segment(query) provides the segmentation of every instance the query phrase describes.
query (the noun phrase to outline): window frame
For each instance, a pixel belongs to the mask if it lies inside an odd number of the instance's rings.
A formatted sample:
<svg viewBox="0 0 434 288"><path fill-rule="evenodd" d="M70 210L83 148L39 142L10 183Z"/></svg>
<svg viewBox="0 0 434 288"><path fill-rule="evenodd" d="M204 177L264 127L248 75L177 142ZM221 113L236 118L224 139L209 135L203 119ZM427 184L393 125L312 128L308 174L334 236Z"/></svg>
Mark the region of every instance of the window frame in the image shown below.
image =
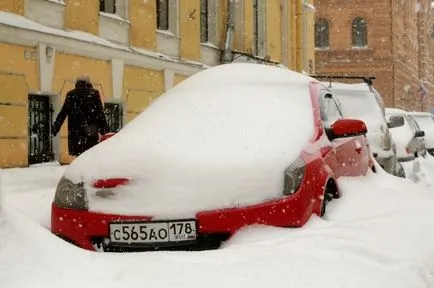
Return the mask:
<svg viewBox="0 0 434 288"><path fill-rule="evenodd" d="M157 30L162 31L170 31L170 5L169 0L156 0L156 24ZM162 16L162 10L164 13L164 18L160 17ZM167 11L163 11L164 8Z"/></svg>
<svg viewBox="0 0 434 288"><path fill-rule="evenodd" d="M253 0L252 4L253 6L253 53L255 56L264 57L266 56L266 5L265 1L259 0Z"/></svg>
<svg viewBox="0 0 434 288"><path fill-rule="evenodd" d="M210 4L208 0L200 0L200 43L208 43L210 40L210 26L210 18L209 20L210 14Z"/></svg>
<svg viewBox="0 0 434 288"><path fill-rule="evenodd" d="M99 0L99 12L103 12L103 13L116 15L117 14L116 3L117 5L116 0ZM111 10L107 7L112 8L112 12L106 10Z"/></svg>
<svg viewBox="0 0 434 288"><path fill-rule="evenodd" d="M315 21L315 48L318 49L328 49L330 46L330 25L329 21L325 18L320 18ZM325 27L325 35L320 34L320 33L319 29ZM324 42L326 44L321 44ZM318 26L321 25L323 26ZM317 45L320 44L322 45Z"/></svg>
<svg viewBox="0 0 434 288"><path fill-rule="evenodd" d="M367 20L363 17L358 16L358 17L353 18L352 22L351 23L351 39L352 47L355 48L367 48L368 46L368 25Z"/></svg>

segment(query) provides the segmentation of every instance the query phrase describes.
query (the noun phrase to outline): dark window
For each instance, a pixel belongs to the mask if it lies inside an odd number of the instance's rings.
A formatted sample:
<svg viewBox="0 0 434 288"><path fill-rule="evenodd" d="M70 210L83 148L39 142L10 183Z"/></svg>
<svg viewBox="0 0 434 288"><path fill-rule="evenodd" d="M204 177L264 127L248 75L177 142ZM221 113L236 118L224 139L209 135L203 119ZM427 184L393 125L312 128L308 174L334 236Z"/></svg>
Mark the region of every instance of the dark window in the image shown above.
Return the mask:
<svg viewBox="0 0 434 288"><path fill-rule="evenodd" d="M360 17L353 19L352 26L352 46L355 47L363 47L367 46L368 42L367 35L367 24L365 19Z"/></svg>
<svg viewBox="0 0 434 288"><path fill-rule="evenodd" d="M209 26L208 19L208 0L200 0L200 31L201 43L205 43L208 42L209 38L208 31L208 24Z"/></svg>
<svg viewBox="0 0 434 288"><path fill-rule="evenodd" d="M169 30L169 0L157 0L157 29L166 31Z"/></svg>
<svg viewBox="0 0 434 288"><path fill-rule="evenodd" d="M322 18L316 21L315 26L315 47L320 48L325 48L329 47L329 25L327 20Z"/></svg>
<svg viewBox="0 0 434 288"><path fill-rule="evenodd" d="M116 12L116 1L114 0L101 0L99 1L100 7L100 12L110 13L111 14L115 14Z"/></svg>
<svg viewBox="0 0 434 288"><path fill-rule="evenodd" d="M123 108L121 104L119 103L105 103L104 108L104 110L107 122L110 129L110 132L117 132L122 128L123 124Z"/></svg>

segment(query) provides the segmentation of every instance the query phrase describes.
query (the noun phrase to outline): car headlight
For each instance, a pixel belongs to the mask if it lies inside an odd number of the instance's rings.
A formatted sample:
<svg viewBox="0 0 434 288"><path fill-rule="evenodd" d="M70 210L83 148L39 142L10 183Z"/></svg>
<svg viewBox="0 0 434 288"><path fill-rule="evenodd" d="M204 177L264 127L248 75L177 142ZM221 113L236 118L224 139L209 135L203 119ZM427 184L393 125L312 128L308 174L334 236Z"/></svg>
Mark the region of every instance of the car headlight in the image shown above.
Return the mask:
<svg viewBox="0 0 434 288"><path fill-rule="evenodd" d="M294 194L299 188L302 182L305 172L306 163L299 157L287 168L285 169L284 174L284 182L283 193L286 197L287 196Z"/></svg>
<svg viewBox="0 0 434 288"><path fill-rule="evenodd" d="M58 184L55 195L54 202L57 206L64 208L77 209L83 210L88 208L88 204L86 192L83 183L76 184L66 178L62 177Z"/></svg>

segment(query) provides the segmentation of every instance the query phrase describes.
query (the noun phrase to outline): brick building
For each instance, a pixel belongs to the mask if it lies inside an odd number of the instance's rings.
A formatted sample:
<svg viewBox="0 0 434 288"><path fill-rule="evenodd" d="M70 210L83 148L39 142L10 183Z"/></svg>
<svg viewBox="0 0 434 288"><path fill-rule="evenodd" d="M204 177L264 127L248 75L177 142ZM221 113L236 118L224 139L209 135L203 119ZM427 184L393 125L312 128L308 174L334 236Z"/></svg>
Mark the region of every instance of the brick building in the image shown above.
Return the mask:
<svg viewBox="0 0 434 288"><path fill-rule="evenodd" d="M387 106L403 108L408 110L429 111L433 105L434 94L433 55L433 46L431 39L433 20L431 20L432 9L430 0L373 0L359 1L337 0L316 0L315 5L317 9L315 24L316 70L317 74L330 75L348 75L353 76L368 75L377 77L374 84L381 93ZM421 97L421 91L426 91L425 97Z"/></svg>

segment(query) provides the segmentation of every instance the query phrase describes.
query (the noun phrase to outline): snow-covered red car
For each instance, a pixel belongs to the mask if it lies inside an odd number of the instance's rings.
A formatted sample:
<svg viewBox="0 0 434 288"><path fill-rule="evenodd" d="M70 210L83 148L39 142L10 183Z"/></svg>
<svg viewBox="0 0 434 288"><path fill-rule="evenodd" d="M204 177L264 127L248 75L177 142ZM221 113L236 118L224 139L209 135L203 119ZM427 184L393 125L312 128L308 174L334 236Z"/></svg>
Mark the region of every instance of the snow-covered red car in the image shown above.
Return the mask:
<svg viewBox="0 0 434 288"><path fill-rule="evenodd" d="M195 74L158 98L143 112L116 134L82 154L69 165L58 185L52 207L51 229L53 233L85 249L97 251L141 251L161 249L192 249L215 248L242 227L253 224L260 224L284 227L299 227L305 224L313 214L324 215L327 201L340 196L337 179L342 176L361 176L371 169L373 162L366 140L366 126L361 120L344 119L336 102L327 87L311 77L279 67L257 64L238 63L217 66Z"/></svg>

